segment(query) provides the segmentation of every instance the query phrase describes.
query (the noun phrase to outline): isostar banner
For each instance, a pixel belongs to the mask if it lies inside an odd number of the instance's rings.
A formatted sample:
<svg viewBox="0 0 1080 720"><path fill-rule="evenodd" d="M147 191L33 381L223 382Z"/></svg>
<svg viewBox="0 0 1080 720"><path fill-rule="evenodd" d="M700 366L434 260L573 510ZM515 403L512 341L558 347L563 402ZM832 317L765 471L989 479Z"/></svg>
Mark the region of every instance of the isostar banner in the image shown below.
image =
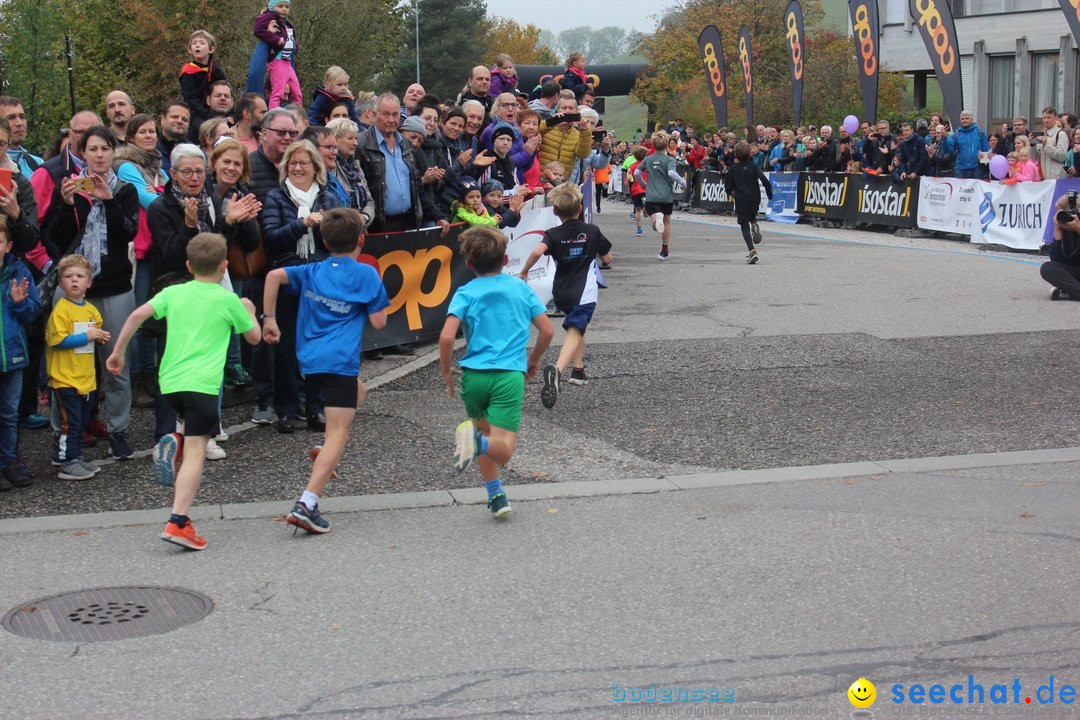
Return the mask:
<svg viewBox="0 0 1080 720"><path fill-rule="evenodd" d="M561 224L552 207L543 207L543 198L538 198L539 204L534 204L532 208L526 207L520 212L521 218L516 227L502 229L508 240L506 254L508 259L503 268L503 274L517 275L532 251L542 239L546 231ZM528 283L545 305L552 297L553 280L555 271L555 262L549 255L545 255L529 270Z"/></svg>
<svg viewBox="0 0 1080 720"><path fill-rule="evenodd" d="M852 26L863 106L863 120L874 124L876 119L878 92L879 50L879 21L877 0L849 0L849 12Z"/></svg>
<svg viewBox="0 0 1080 720"><path fill-rule="evenodd" d="M747 125L754 127L753 112L753 90L754 86L753 75L752 47L749 29L745 25L740 28L738 45L739 59L742 70L747 116Z"/></svg>
<svg viewBox="0 0 1080 720"><path fill-rule="evenodd" d="M714 213L725 212L731 212L735 209L733 200L726 192L722 176L719 172L707 171L699 172L692 201L692 205Z"/></svg>
<svg viewBox="0 0 1080 720"><path fill-rule="evenodd" d="M920 177L919 182L919 196L917 222L919 228L943 232L970 235L973 227L979 216L979 206L983 196L979 190L982 181L971 179Z"/></svg>
<svg viewBox="0 0 1080 720"><path fill-rule="evenodd" d="M871 176L857 182L853 208L848 217L858 223L878 225L900 228L914 228L916 224L916 212L919 198L918 187L914 182L895 182L891 176L875 177Z"/></svg>
<svg viewBox="0 0 1080 720"><path fill-rule="evenodd" d="M797 213L803 216L830 219L844 219L849 217L846 206L849 195L849 187L855 176L838 173L810 173L804 172L799 174L797 190Z"/></svg>
<svg viewBox="0 0 1080 720"><path fill-rule="evenodd" d="M979 216L972 227L971 242L981 244L997 244L1017 249L1037 250L1043 242L1043 232L1053 213L1051 202L1056 181L1032 181L1009 185L981 181L978 188Z"/></svg>
<svg viewBox="0 0 1080 720"><path fill-rule="evenodd" d="M952 126L960 127L960 114L963 108L963 92L958 44L954 20L949 6L946 0L909 0L910 13L918 26L936 74L944 98L945 108Z"/></svg>
<svg viewBox="0 0 1080 720"><path fill-rule="evenodd" d="M784 14L784 23L786 30L786 37L789 51L788 56L792 79L793 113L793 125L798 126L801 121L801 111L803 90L804 52L803 14L798 0L791 0Z"/></svg>
<svg viewBox="0 0 1080 720"><path fill-rule="evenodd" d="M1080 47L1080 0L1059 0L1062 9L1065 14L1072 32L1075 43Z"/></svg>
<svg viewBox="0 0 1080 720"><path fill-rule="evenodd" d="M718 29L712 24L703 29L698 39L699 47L704 67L708 90L718 128L728 127L727 114L726 72L722 47L722 40Z"/></svg>

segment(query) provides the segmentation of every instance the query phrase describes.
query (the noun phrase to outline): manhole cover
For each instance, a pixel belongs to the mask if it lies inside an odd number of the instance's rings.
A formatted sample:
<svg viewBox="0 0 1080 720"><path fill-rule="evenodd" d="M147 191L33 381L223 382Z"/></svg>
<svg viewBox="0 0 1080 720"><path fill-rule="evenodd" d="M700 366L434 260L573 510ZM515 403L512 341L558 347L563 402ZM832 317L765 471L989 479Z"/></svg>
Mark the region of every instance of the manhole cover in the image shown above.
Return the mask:
<svg viewBox="0 0 1080 720"><path fill-rule="evenodd" d="M213 610L213 601L207 596L192 591L165 587L106 587L70 592L30 601L10 610L2 620L3 627L11 632L30 638L84 643L124 639L165 633L202 619Z"/></svg>

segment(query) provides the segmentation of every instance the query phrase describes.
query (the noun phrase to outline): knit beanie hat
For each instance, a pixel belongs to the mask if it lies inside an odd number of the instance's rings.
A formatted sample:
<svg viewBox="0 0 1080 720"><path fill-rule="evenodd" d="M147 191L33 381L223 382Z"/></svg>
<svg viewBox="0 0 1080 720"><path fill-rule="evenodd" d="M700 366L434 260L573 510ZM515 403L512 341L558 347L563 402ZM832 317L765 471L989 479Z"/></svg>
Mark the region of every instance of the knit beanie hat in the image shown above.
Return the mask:
<svg viewBox="0 0 1080 720"><path fill-rule="evenodd" d="M486 196L488 194L495 191L504 192L504 186L499 180L487 180L481 187L481 194Z"/></svg>
<svg viewBox="0 0 1080 720"><path fill-rule="evenodd" d="M404 120L400 127L400 131L410 131L420 134L425 137L427 136L427 129L425 124L421 118L416 116L410 116Z"/></svg>
<svg viewBox="0 0 1080 720"><path fill-rule="evenodd" d="M283 3L291 5L291 0L268 0L268 10L272 11L279 5Z"/></svg>
<svg viewBox="0 0 1080 720"><path fill-rule="evenodd" d="M469 192L476 190L479 190L479 187L473 179L469 178L468 179L461 181L459 189L459 199L463 201Z"/></svg>
<svg viewBox="0 0 1080 720"><path fill-rule="evenodd" d="M506 135L510 136L512 140L516 138L518 134L517 130L512 126L507 123L503 122L497 125L493 131L491 138L492 142L501 135Z"/></svg>

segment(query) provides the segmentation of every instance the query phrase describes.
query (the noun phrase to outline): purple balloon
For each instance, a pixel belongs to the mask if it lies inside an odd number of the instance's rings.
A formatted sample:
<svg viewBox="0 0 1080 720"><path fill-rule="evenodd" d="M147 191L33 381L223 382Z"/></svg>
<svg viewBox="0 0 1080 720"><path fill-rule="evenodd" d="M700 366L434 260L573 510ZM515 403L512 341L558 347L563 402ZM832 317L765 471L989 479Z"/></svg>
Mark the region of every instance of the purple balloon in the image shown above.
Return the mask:
<svg viewBox="0 0 1080 720"><path fill-rule="evenodd" d="M847 115L843 122L843 127L848 134L851 135L855 134L859 127L859 121L857 117L853 115Z"/></svg>
<svg viewBox="0 0 1080 720"><path fill-rule="evenodd" d="M1008 175L1009 164L1007 158L1003 155L995 155L991 157L989 164L989 169L994 178L1000 180L1004 178Z"/></svg>

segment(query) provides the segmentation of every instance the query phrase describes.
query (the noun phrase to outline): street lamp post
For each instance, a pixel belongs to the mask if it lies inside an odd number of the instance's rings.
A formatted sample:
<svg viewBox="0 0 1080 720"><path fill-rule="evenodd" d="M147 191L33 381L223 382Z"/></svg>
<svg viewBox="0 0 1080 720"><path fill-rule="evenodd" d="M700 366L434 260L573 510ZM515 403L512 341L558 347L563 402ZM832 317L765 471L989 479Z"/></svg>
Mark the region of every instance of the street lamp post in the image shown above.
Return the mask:
<svg viewBox="0 0 1080 720"><path fill-rule="evenodd" d="M419 26L419 0L415 0L415 10L414 14L415 22L416 63L416 83L420 84L420 49Z"/></svg>

